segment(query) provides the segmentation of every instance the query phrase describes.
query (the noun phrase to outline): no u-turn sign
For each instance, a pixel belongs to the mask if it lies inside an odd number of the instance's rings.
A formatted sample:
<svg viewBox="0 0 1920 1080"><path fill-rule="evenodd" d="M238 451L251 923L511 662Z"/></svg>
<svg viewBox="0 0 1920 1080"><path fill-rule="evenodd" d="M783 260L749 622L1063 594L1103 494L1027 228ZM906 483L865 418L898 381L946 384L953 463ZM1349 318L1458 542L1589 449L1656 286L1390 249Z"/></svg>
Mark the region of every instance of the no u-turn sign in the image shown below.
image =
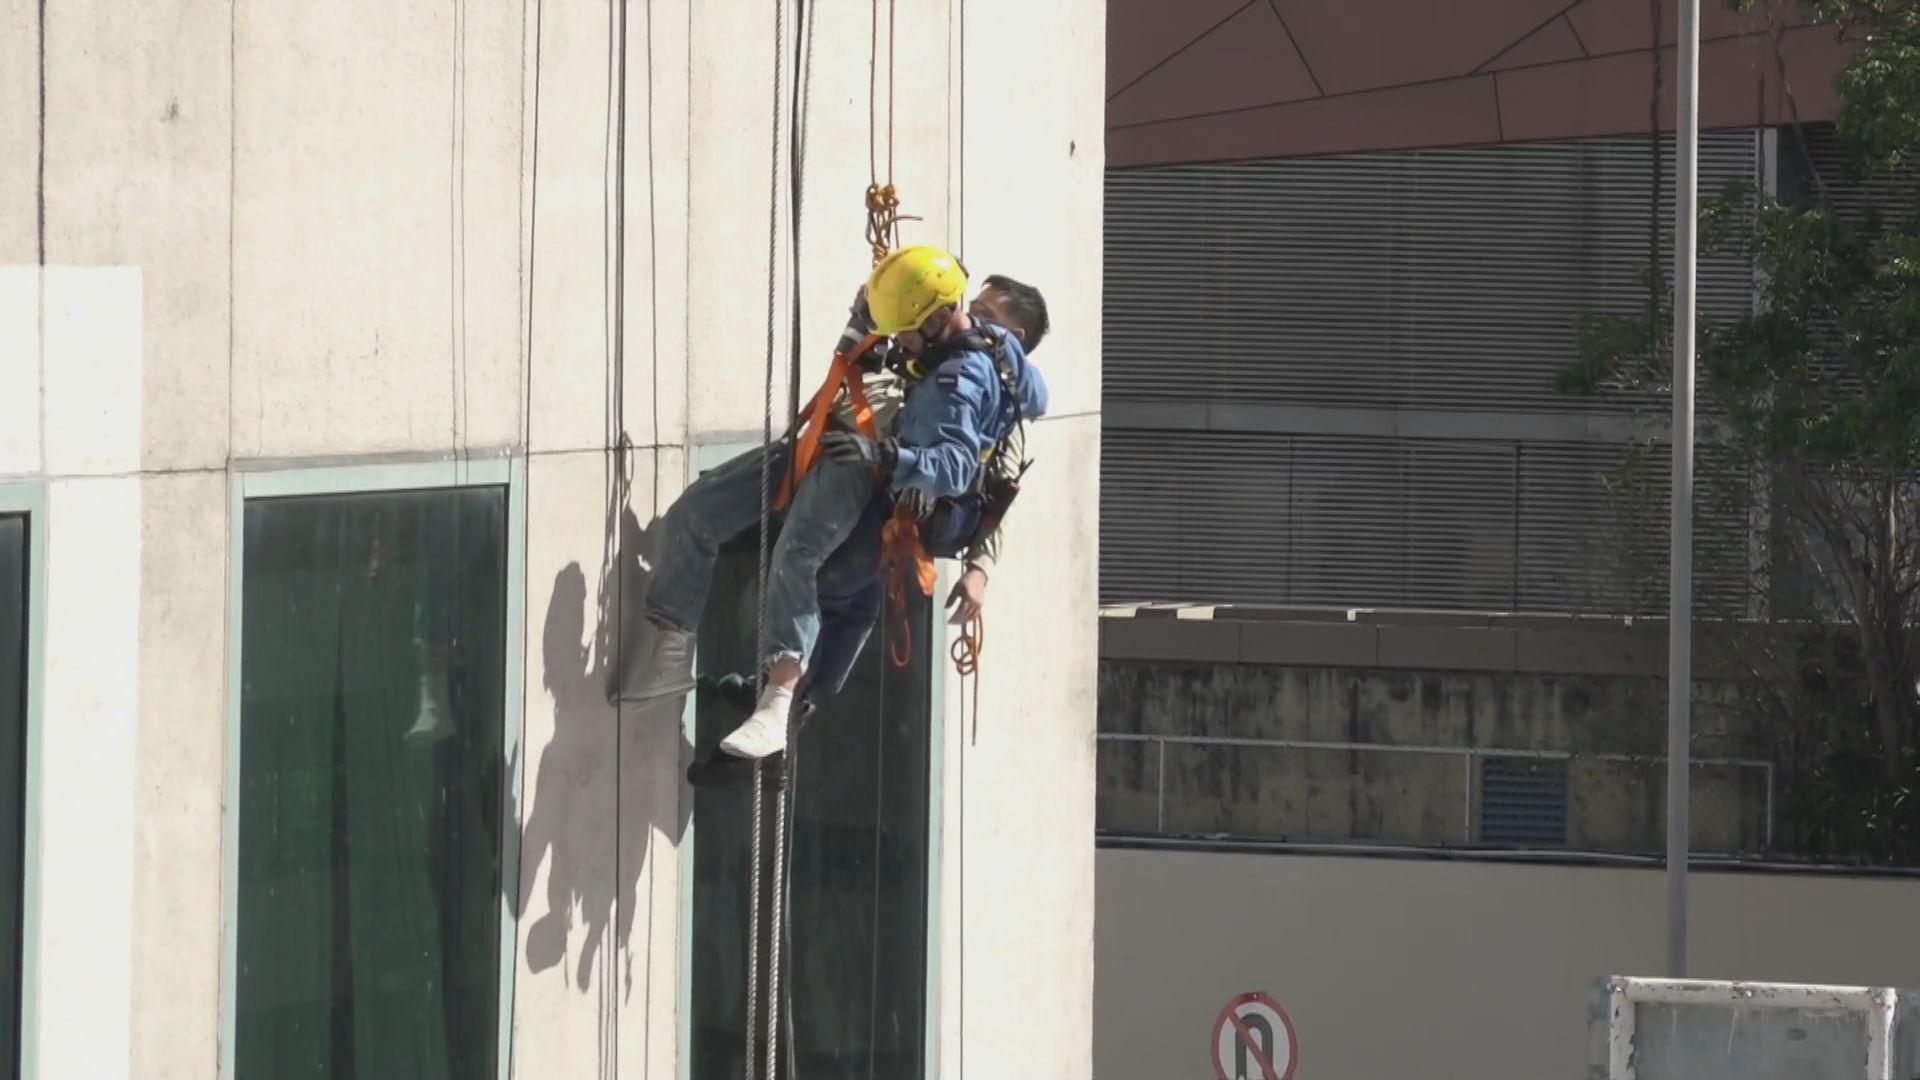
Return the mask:
<svg viewBox="0 0 1920 1080"><path fill-rule="evenodd" d="M1297 1038L1290 1019L1269 994L1251 991L1235 998L1223 1009L1213 1029L1212 1058L1217 1080L1293 1080L1297 1059Z"/></svg>

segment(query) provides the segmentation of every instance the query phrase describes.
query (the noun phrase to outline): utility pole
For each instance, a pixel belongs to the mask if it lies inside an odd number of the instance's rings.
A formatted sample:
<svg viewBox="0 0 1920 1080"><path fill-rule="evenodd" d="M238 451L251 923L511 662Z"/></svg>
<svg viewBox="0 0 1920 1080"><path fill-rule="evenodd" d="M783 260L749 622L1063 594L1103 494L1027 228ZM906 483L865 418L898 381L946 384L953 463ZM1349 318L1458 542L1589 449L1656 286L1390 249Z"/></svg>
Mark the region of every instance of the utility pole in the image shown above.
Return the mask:
<svg viewBox="0 0 1920 1080"><path fill-rule="evenodd" d="M1687 967L1689 815L1690 789L1690 699L1692 676L1691 636L1695 363L1699 24L1699 0L1679 0L1678 62L1676 140L1676 256L1673 359L1672 498L1669 640L1667 841L1668 925L1667 952L1669 977L1685 978Z"/></svg>

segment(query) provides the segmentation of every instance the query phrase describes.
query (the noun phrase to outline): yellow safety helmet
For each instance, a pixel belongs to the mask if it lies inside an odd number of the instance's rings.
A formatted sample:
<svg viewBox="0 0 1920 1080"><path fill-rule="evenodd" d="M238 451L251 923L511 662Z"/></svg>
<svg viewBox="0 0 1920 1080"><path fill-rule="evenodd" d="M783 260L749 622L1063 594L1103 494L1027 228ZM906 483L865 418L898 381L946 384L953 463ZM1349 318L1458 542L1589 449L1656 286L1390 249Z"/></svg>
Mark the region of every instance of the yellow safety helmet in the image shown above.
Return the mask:
<svg viewBox="0 0 1920 1080"><path fill-rule="evenodd" d="M963 300L968 282L967 273L959 260L946 251L928 246L911 246L890 254L873 271L868 282L867 301L876 334L887 336L918 330L935 310L947 305L957 305Z"/></svg>

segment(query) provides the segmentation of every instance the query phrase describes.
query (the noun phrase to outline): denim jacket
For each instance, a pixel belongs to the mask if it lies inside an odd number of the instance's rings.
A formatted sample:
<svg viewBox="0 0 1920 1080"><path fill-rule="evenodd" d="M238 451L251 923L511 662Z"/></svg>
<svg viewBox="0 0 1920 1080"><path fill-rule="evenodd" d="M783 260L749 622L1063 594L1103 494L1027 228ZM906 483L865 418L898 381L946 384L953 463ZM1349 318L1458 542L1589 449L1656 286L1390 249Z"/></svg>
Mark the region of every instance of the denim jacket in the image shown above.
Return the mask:
<svg viewBox="0 0 1920 1080"><path fill-rule="evenodd" d="M1010 418L1003 388L992 355L974 348L950 354L932 374L909 388L897 421L898 461L891 480L895 490L914 489L934 498L959 496L971 489L987 451L1006 435ZM1044 379L1028 360L1018 339L1001 329L1006 353L1012 367L1023 420L1034 420L1044 415L1049 395Z"/></svg>

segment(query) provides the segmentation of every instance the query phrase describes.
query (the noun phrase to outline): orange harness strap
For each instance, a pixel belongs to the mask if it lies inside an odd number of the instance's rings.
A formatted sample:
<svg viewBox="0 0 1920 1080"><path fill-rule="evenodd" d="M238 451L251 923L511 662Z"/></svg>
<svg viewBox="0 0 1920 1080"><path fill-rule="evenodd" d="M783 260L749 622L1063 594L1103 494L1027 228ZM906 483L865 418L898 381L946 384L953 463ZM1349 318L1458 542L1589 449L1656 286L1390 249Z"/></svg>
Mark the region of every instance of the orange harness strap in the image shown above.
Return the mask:
<svg viewBox="0 0 1920 1080"><path fill-rule="evenodd" d="M843 351L835 353L828 375L807 409L796 420L801 426L794 448L794 457L791 468L783 471L781 483L773 502L774 512L785 512L798 484L818 459L820 440L830 426L831 413L841 391L845 390L853 406L855 424L860 433L869 438L877 437L873 413L861 382L854 370L854 358L863 355L882 339L876 335L868 335L851 354Z"/></svg>
<svg viewBox="0 0 1920 1080"><path fill-rule="evenodd" d="M906 593L909 572L923 596L932 597L938 579L934 561L922 545L917 521L904 504L900 504L883 529L883 563L889 575L887 594L895 619L895 633L890 635L890 659L896 668L906 667L911 659L911 623Z"/></svg>

